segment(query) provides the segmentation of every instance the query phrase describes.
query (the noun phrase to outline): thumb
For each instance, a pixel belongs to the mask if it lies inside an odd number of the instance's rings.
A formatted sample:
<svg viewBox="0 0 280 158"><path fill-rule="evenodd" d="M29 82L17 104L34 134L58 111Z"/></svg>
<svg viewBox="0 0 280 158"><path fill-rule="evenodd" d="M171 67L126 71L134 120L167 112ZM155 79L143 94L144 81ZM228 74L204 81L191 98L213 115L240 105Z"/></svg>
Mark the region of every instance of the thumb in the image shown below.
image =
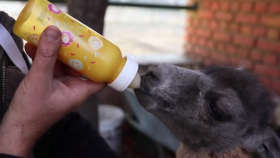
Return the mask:
<svg viewBox="0 0 280 158"><path fill-rule="evenodd" d="M105 86L105 84L99 83L95 83L89 80L84 80L80 78L70 77L65 77L58 79L71 89L72 94L74 95L73 97L69 97L69 99L73 99L73 103L74 101L76 105L79 105L87 99L87 98L103 89Z"/></svg>
<svg viewBox="0 0 280 158"><path fill-rule="evenodd" d="M34 80L41 80L41 82L48 81L53 78L53 74L54 68L56 61L58 52L61 46L61 32L57 27L53 26L48 26L44 31L41 36L36 54L34 61L34 62L30 71L30 74Z"/></svg>

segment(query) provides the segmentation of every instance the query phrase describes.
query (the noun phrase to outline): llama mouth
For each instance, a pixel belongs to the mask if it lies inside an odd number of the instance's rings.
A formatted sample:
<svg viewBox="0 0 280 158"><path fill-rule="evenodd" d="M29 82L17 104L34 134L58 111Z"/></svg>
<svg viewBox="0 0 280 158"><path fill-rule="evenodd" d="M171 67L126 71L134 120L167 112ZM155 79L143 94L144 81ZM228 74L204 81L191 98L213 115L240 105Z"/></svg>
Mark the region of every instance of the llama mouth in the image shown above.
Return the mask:
<svg viewBox="0 0 280 158"><path fill-rule="evenodd" d="M143 92L148 93L151 91L152 87L150 83L150 79L148 77L142 76L141 79L141 87L140 88Z"/></svg>
<svg viewBox="0 0 280 158"><path fill-rule="evenodd" d="M140 104L146 109L151 105L155 103L152 97L152 95L140 89L135 89L134 92L135 90L135 94Z"/></svg>
<svg viewBox="0 0 280 158"><path fill-rule="evenodd" d="M143 91L147 93L151 93L152 89L156 88L159 84L159 80L153 76L154 75L150 72L146 72L145 74L141 76L141 85L140 89Z"/></svg>

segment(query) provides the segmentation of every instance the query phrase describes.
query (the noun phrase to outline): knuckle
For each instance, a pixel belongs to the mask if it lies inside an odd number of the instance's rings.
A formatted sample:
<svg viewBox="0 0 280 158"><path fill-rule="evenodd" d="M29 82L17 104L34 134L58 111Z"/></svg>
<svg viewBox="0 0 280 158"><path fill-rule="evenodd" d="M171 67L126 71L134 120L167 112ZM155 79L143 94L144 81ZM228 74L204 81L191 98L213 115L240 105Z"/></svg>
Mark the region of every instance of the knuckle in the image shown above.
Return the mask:
<svg viewBox="0 0 280 158"><path fill-rule="evenodd" d="M51 58L55 56L56 56L56 52L55 51L48 48L43 48L45 49L41 49L40 53L43 57L47 58Z"/></svg>

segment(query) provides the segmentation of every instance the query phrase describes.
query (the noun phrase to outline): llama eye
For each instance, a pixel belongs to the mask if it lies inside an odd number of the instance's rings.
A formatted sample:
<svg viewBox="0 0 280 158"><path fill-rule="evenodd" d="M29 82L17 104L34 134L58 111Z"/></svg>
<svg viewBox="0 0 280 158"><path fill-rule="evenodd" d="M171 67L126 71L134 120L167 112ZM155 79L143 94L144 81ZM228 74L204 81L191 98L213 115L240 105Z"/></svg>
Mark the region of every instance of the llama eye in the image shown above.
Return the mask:
<svg viewBox="0 0 280 158"><path fill-rule="evenodd" d="M262 144L259 148L260 153L261 152L265 152L268 153L269 150L267 145L266 144Z"/></svg>
<svg viewBox="0 0 280 158"><path fill-rule="evenodd" d="M217 120L221 121L220 120L222 119L222 115L220 110L217 106L215 102L208 100L207 102L208 110L211 116Z"/></svg>

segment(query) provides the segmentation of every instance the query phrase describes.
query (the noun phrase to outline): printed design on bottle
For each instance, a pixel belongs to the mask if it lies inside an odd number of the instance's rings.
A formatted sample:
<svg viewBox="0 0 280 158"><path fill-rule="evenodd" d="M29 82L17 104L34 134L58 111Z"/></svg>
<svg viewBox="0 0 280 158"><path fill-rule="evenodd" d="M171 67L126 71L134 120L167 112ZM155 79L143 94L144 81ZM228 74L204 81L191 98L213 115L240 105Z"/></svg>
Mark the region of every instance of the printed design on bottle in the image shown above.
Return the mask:
<svg viewBox="0 0 280 158"><path fill-rule="evenodd" d="M101 39L97 37L93 36L91 36L88 40L88 42L91 48L96 51L97 50L101 49L103 47L103 43Z"/></svg>
<svg viewBox="0 0 280 158"><path fill-rule="evenodd" d="M62 12L59 8L52 4L49 4L48 7L49 11L50 11L55 14L61 14Z"/></svg>
<svg viewBox="0 0 280 158"><path fill-rule="evenodd" d="M69 61L69 65L73 68L77 70L79 70L83 69L83 65L82 62L76 59L72 59Z"/></svg>
<svg viewBox="0 0 280 158"><path fill-rule="evenodd" d="M62 31L62 46L66 47L72 44L73 42L73 36L70 32L66 31Z"/></svg>
<svg viewBox="0 0 280 158"><path fill-rule="evenodd" d="M35 45L38 45L40 37L38 36L40 35L32 34L27 37L28 41Z"/></svg>

